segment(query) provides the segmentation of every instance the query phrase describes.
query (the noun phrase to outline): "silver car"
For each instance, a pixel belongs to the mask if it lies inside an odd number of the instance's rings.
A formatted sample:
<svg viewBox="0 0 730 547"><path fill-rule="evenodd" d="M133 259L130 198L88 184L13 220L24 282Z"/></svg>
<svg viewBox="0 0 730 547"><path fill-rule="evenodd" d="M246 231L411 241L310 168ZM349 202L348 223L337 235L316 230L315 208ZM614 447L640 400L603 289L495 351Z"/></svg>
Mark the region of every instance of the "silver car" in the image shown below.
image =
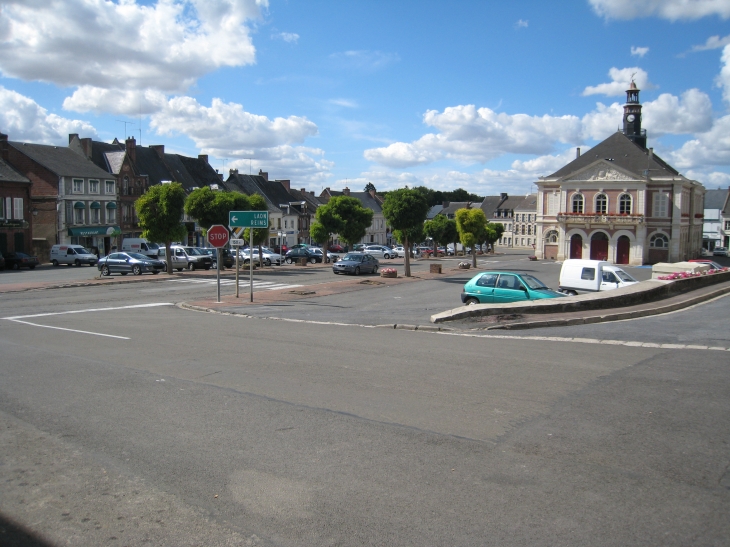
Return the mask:
<svg viewBox="0 0 730 547"><path fill-rule="evenodd" d="M377 258L389 259L397 257L397 253L389 247L382 245L369 245L364 248L362 252L369 254Z"/></svg>

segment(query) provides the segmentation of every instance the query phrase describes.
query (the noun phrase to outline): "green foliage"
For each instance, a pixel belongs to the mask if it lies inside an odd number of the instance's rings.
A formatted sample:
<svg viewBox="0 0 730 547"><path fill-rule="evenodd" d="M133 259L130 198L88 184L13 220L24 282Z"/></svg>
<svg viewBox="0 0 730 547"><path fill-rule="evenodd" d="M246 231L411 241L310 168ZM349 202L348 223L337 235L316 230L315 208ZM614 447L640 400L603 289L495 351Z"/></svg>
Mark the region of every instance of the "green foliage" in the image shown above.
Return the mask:
<svg viewBox="0 0 730 547"><path fill-rule="evenodd" d="M500 223L495 223L487 222L487 231L485 239L487 243L493 246L502 236L504 232L504 226Z"/></svg>
<svg viewBox="0 0 730 547"><path fill-rule="evenodd" d="M372 192L377 192L377 191L373 183L372 182L368 182L364 188L364 192L369 192L374 191Z"/></svg>
<svg viewBox="0 0 730 547"><path fill-rule="evenodd" d="M197 221L200 226L206 230L215 224L228 225L230 211L262 210L266 210L265 202L262 197L263 208L259 209L253 206L252 200L254 196L250 196L237 192L213 191L207 186L193 190L185 201L185 212Z"/></svg>
<svg viewBox="0 0 730 547"><path fill-rule="evenodd" d="M338 234L340 238L351 245L355 244L365 236L367 229L372 224L373 211L362 206L358 199L348 196L337 196L330 199L327 204L319 207L316 212L316 222L310 228L310 235L312 227L321 235L320 229L325 231L328 239L331 234ZM322 228L316 227L316 224L320 224Z"/></svg>
<svg viewBox="0 0 730 547"><path fill-rule="evenodd" d="M455 240L458 233L456 229L456 221L443 215L436 215L432 220L428 221L424 224L424 232L426 236L432 238L435 243L445 245Z"/></svg>
<svg viewBox="0 0 730 547"><path fill-rule="evenodd" d="M405 188L389 192L382 206L383 213L390 226L396 230L408 230L424 223L429 207L425 199L418 191Z"/></svg>
<svg viewBox="0 0 730 547"><path fill-rule="evenodd" d="M179 183L153 185L148 191L135 201L135 207L139 221L139 225L142 229L142 236L152 242L164 242L166 247L166 256L168 268L168 273L172 273L172 265L170 253L170 246L172 241L184 241L187 236L187 231L182 221L185 199L185 191Z"/></svg>
<svg viewBox="0 0 730 547"><path fill-rule="evenodd" d="M453 202L463 202L470 201L473 203L481 203L484 198L478 195L472 194L461 188L451 191L444 192L442 191L435 191L423 186L413 188L425 198L430 208L431 207L446 201Z"/></svg>
<svg viewBox="0 0 730 547"><path fill-rule="evenodd" d="M473 262L473 266L476 267L476 250L475 245L485 241L487 233L487 221L486 216L482 210L477 208L471 209L464 208L456 211L456 222L461 244L466 247L472 247Z"/></svg>
<svg viewBox="0 0 730 547"><path fill-rule="evenodd" d="M324 225L316 221L310 225L310 236L313 240L319 244L324 246L325 243L327 243L331 234L325 229Z"/></svg>
<svg viewBox="0 0 730 547"><path fill-rule="evenodd" d="M405 246L410 246L411 243L423 241L425 235L424 232L423 225L420 225L408 230L393 230L392 234L399 243Z"/></svg>

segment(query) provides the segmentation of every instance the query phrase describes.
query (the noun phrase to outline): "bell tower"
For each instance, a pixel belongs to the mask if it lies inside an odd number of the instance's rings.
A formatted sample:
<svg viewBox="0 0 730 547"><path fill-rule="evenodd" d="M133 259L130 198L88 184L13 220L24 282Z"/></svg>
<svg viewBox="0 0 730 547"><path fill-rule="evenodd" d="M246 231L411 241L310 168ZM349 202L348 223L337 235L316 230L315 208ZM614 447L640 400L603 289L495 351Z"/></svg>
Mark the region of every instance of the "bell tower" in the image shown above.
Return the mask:
<svg viewBox="0 0 730 547"><path fill-rule="evenodd" d="M624 106L623 125L623 133L630 139L643 148L646 148L647 137L646 136L646 131L641 129L641 113L642 107L639 101L639 90L632 78L629 88L626 92L627 98Z"/></svg>

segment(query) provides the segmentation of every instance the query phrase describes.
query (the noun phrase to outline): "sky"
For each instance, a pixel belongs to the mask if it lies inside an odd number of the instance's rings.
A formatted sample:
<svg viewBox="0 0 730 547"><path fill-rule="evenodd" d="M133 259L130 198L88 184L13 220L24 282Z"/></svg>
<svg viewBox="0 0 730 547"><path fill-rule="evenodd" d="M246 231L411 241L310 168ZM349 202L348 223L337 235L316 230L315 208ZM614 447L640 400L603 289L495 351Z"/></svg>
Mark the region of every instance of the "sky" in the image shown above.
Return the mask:
<svg viewBox="0 0 730 547"><path fill-rule="evenodd" d="M266 171L271 179L289 179L294 188L362 191L369 181L380 191L422 185L441 191L463 188L478 195L530 193L539 177L552 174L574 158L578 146L584 152L620 128L627 87L633 77L639 89L649 146L684 175L712 189L730 187L730 0L473 0L115 0L0 0L0 130L12 140L66 146L70 132L105 142L132 136L143 146L164 144L166 151L191 156L207 153L211 165L227 177L230 168L243 173Z"/></svg>

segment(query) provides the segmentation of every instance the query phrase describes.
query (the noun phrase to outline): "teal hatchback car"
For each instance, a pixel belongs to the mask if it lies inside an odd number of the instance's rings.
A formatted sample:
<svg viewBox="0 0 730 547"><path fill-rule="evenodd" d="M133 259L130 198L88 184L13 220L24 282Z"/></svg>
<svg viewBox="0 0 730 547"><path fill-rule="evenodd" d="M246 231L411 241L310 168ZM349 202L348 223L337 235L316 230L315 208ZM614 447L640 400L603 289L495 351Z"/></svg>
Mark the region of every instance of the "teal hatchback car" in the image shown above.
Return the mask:
<svg viewBox="0 0 730 547"><path fill-rule="evenodd" d="M498 304L567 296L549 288L536 278L530 275L511 272L485 272L477 275L465 284L461 297L462 302L467 305L491 303Z"/></svg>

